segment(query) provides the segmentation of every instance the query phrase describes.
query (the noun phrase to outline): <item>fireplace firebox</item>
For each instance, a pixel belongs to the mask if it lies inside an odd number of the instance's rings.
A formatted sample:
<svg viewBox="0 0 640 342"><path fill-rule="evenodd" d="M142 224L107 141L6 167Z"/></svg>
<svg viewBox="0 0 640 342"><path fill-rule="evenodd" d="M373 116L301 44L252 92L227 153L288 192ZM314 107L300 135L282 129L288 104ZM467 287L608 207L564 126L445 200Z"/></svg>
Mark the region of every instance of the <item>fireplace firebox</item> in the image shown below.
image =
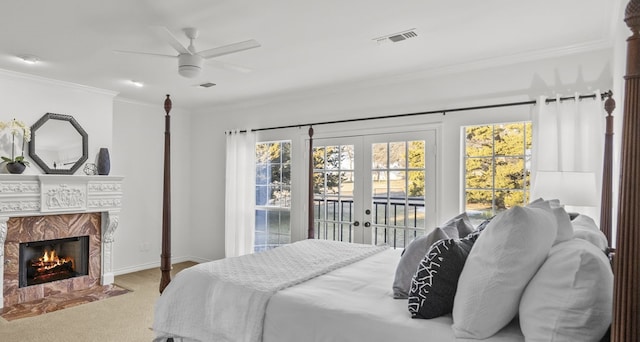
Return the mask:
<svg viewBox="0 0 640 342"><path fill-rule="evenodd" d="M88 275L89 263L89 236L81 236L68 238L24 243L20 243L19 252L19 288L81 276Z"/></svg>

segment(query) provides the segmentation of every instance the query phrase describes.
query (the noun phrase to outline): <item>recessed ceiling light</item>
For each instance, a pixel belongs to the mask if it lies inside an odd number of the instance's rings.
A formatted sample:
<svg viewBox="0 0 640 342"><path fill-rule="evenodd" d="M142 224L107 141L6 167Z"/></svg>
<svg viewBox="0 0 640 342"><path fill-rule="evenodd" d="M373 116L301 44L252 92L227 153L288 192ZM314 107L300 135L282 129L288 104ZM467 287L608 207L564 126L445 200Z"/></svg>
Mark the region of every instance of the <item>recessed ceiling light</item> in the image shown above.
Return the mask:
<svg viewBox="0 0 640 342"><path fill-rule="evenodd" d="M139 81L131 80L130 83L137 87L143 87L144 85L143 83Z"/></svg>
<svg viewBox="0 0 640 342"><path fill-rule="evenodd" d="M25 63L30 64L35 64L39 62L40 60L37 56L31 55L22 55L18 57Z"/></svg>

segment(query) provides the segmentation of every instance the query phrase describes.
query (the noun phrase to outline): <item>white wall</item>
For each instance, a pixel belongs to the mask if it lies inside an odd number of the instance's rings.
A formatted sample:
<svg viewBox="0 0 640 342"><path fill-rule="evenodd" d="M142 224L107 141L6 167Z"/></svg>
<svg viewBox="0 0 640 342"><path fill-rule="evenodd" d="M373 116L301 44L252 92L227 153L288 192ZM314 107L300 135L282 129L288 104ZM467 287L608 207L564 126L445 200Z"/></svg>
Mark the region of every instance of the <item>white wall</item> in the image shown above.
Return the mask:
<svg viewBox="0 0 640 342"><path fill-rule="evenodd" d="M612 87L611 64L612 54L609 49L497 67L474 68L446 74L415 73L363 84L338 85L308 93L290 94L276 98L262 98L217 108L206 108L192 113L177 106L172 111L172 253L174 261L218 259L224 257L224 190L225 130L233 128L257 128L351 118L355 118L535 99L538 95L571 94L575 91L585 93L596 89L607 90ZM161 237L164 111L162 107L163 98L153 105L135 103L120 99L115 100L112 92L0 71L0 90L4 96L0 107L0 120L19 119L30 125L47 112L73 115L89 134L89 162L93 161L100 147L110 148L112 164L111 174L125 176L125 196L119 225L114 241L114 270L118 274L159 265ZM441 124L438 216L444 218L460 211L460 127L464 125L529 119L528 107L512 107L483 112L453 113L441 116L363 122L352 128L374 128L389 125L409 125L427 122L437 122ZM263 132L264 139L293 139L296 158L301 158L304 130L294 129ZM330 131L336 127L318 125L317 131ZM27 169L26 173L42 173L35 165ZM299 175L296 182L303 184Z"/></svg>
<svg viewBox="0 0 640 342"><path fill-rule="evenodd" d="M0 121L7 121L15 118L30 126L47 112L72 115L89 135L89 157L87 162L94 162L98 151L102 146L110 149L111 168L110 175L125 176L123 205L113 247L113 270L117 274L158 266L160 261L161 243L164 121L163 97L156 106L127 102L120 99L113 101L117 93L8 71L0 70L0 93L4 94L0 108ZM191 143L189 135L190 123L190 112L175 107L172 111L172 243L174 260L181 261L190 259L197 260L190 252L189 246L191 238L190 202ZM0 155L4 156L10 153L10 141L0 138ZM33 163L24 174L42 174L41 170ZM83 174L82 167L75 174ZM2 163L1 172L6 172Z"/></svg>
<svg viewBox="0 0 640 342"><path fill-rule="evenodd" d="M89 135L89 155L88 162L94 162L98 151L102 147L111 148L112 136L113 98L117 93L104 90L93 88L6 71L0 69L0 94L2 94L2 101L0 105L0 121L7 121L14 118L21 121L30 126L48 112L73 116ZM5 156L10 153L10 145L3 139L0 145L0 155ZM24 174L39 174L44 173L32 162L30 167L25 170ZM25 155L29 161L28 146L25 150ZM7 173L3 163L0 172ZM82 167L76 172L82 175Z"/></svg>
<svg viewBox="0 0 640 342"><path fill-rule="evenodd" d="M224 256L224 168L224 130L235 128L258 128L424 111L536 99L540 95L555 96L555 94L571 95L575 92L586 93L599 89L604 92L612 87L611 50L600 50L496 67L475 69L471 65L468 70L434 76L427 73L400 75L392 79L375 81L365 85L337 85L331 89L319 89L313 93L292 94L284 98L260 98L240 104L199 110L193 114L192 125L195 134L193 152L200 160L199 167L192 171L193 234L199 238L192 240L193 253L204 259L216 259ZM391 124L396 125L440 121L442 125L439 200L439 218L445 218L460 211L460 127L464 125L514 121L529 119L529 107L511 107L486 111L473 111L466 113L451 113L441 118L371 121L351 125L354 129L373 128ZM291 139L300 146L300 129L287 129L268 132L269 138Z"/></svg>
<svg viewBox="0 0 640 342"><path fill-rule="evenodd" d="M114 102L113 127L114 135L111 157L113 174L125 175L123 204L114 244L114 268L116 275L159 266L161 250L164 155L165 112L163 106L164 98L159 98L157 105L142 104L119 99ZM190 251L189 246L193 239L190 215L191 208L190 183L191 161L198 158L191 158L190 137L190 116L188 111L175 107L171 111L171 207L172 251L173 261L197 260Z"/></svg>

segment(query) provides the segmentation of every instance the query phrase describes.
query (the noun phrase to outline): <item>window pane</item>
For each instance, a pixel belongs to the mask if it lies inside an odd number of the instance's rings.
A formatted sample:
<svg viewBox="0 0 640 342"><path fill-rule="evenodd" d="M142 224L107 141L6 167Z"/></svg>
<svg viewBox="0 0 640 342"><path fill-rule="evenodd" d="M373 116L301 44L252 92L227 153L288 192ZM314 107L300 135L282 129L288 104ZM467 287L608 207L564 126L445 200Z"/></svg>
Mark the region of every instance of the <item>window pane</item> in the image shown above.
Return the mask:
<svg viewBox="0 0 640 342"><path fill-rule="evenodd" d="M529 188L532 128L530 122L520 122L469 127L465 128L465 205L467 213L475 224L513 206L528 203L529 199Z"/></svg>
<svg viewBox="0 0 640 342"><path fill-rule="evenodd" d="M283 244L290 243L290 230L289 209L291 205L291 174L290 155L291 143L287 141L280 142L257 143L255 148L256 156L256 205L260 207L255 210L255 242L254 251L260 251L276 247ZM264 207L274 207L270 209Z"/></svg>
<svg viewBox="0 0 640 342"><path fill-rule="evenodd" d="M341 146L341 160L340 169L345 170L353 170L355 164L354 145L344 145L346 146Z"/></svg>
<svg viewBox="0 0 640 342"><path fill-rule="evenodd" d="M314 147L313 150L313 157L314 155L313 161L314 169L324 169L325 153L325 148L323 147Z"/></svg>
<svg viewBox="0 0 640 342"><path fill-rule="evenodd" d="M406 142L390 142L389 145L389 168L395 169L398 168L405 168L407 155L406 154Z"/></svg>
<svg viewBox="0 0 640 342"><path fill-rule="evenodd" d="M408 195L411 199L411 197L416 197L423 198L425 193L425 171L408 171Z"/></svg>
<svg viewBox="0 0 640 342"><path fill-rule="evenodd" d="M269 162L272 163L279 163L281 160L281 147L280 143L276 142L277 143L273 143L269 144L269 152L268 150L269 156Z"/></svg>
<svg viewBox="0 0 640 342"><path fill-rule="evenodd" d="M524 154L525 147L524 142L525 138L524 131L524 123L516 123L514 124L497 125L494 130L495 148L495 154L499 156L516 156Z"/></svg>
<svg viewBox="0 0 640 342"><path fill-rule="evenodd" d="M477 189L484 188L492 188L493 180L492 158L468 158L466 161L465 175L466 181L466 188L473 188Z"/></svg>
<svg viewBox="0 0 640 342"><path fill-rule="evenodd" d="M495 172L496 176L495 181L495 189L522 189L524 185L524 158L514 158L500 157L495 159Z"/></svg>
<svg viewBox="0 0 640 342"><path fill-rule="evenodd" d="M328 146L324 149L326 149L326 156L325 165L326 169L339 169L341 161L341 155L339 146Z"/></svg>
<svg viewBox="0 0 640 342"><path fill-rule="evenodd" d="M466 136L466 145L465 143L466 156L470 157L489 156L493 156L493 130L492 126L475 126L465 128Z"/></svg>
<svg viewBox="0 0 640 342"><path fill-rule="evenodd" d="M285 163L287 164L283 164L282 167L281 173L282 177L281 180L283 184L291 184L291 164L289 163Z"/></svg>
<svg viewBox="0 0 640 342"><path fill-rule="evenodd" d="M354 185L353 182L354 176L354 172L341 172L340 175L340 195L343 196L353 196L353 189Z"/></svg>
<svg viewBox="0 0 640 342"><path fill-rule="evenodd" d="M256 196L255 194L256 200L256 205L259 206L264 206L268 204L268 186L258 186L257 184L256 189Z"/></svg>
<svg viewBox="0 0 640 342"><path fill-rule="evenodd" d="M388 193L387 186L388 172L374 172L372 179L372 196L375 198L382 197L386 198Z"/></svg>
<svg viewBox="0 0 640 342"><path fill-rule="evenodd" d="M263 185L267 184L269 179L268 178L267 165L265 164L257 164L256 167L256 185Z"/></svg>
<svg viewBox="0 0 640 342"><path fill-rule="evenodd" d="M425 169L425 154L424 141L410 141L409 144L408 154L409 168L416 168Z"/></svg>
<svg viewBox="0 0 640 342"><path fill-rule="evenodd" d="M372 169L386 169L388 164L387 145L386 143L373 143L372 146Z"/></svg>

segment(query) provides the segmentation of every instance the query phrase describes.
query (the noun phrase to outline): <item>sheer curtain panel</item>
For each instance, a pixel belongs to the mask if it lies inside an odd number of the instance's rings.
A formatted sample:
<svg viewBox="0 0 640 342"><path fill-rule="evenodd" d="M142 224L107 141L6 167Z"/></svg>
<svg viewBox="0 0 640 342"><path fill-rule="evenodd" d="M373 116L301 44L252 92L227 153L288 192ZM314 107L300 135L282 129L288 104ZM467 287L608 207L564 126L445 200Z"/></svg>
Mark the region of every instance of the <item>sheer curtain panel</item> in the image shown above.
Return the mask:
<svg viewBox="0 0 640 342"><path fill-rule="evenodd" d="M249 130L243 132L237 131L226 131L226 165L225 210L225 256L230 257L253 253L255 222L255 134Z"/></svg>
<svg viewBox="0 0 640 342"><path fill-rule="evenodd" d="M595 91L596 99L579 99L577 93L574 99L561 101L559 95L554 102L546 103L546 97L539 97L533 115L533 140L531 168L532 189L531 200L541 197L552 199L540 189L549 188L548 184L541 184L546 179L556 179L575 180L579 178L589 180L570 189L562 190L566 193L591 188L594 195L593 204L576 203L572 206L585 206L585 208L573 208L586 214L599 221L600 192L600 182L595 180L602 179L603 150L605 126L605 116L599 91ZM561 181L562 185L570 186L569 181ZM573 203L563 202L569 207Z"/></svg>

